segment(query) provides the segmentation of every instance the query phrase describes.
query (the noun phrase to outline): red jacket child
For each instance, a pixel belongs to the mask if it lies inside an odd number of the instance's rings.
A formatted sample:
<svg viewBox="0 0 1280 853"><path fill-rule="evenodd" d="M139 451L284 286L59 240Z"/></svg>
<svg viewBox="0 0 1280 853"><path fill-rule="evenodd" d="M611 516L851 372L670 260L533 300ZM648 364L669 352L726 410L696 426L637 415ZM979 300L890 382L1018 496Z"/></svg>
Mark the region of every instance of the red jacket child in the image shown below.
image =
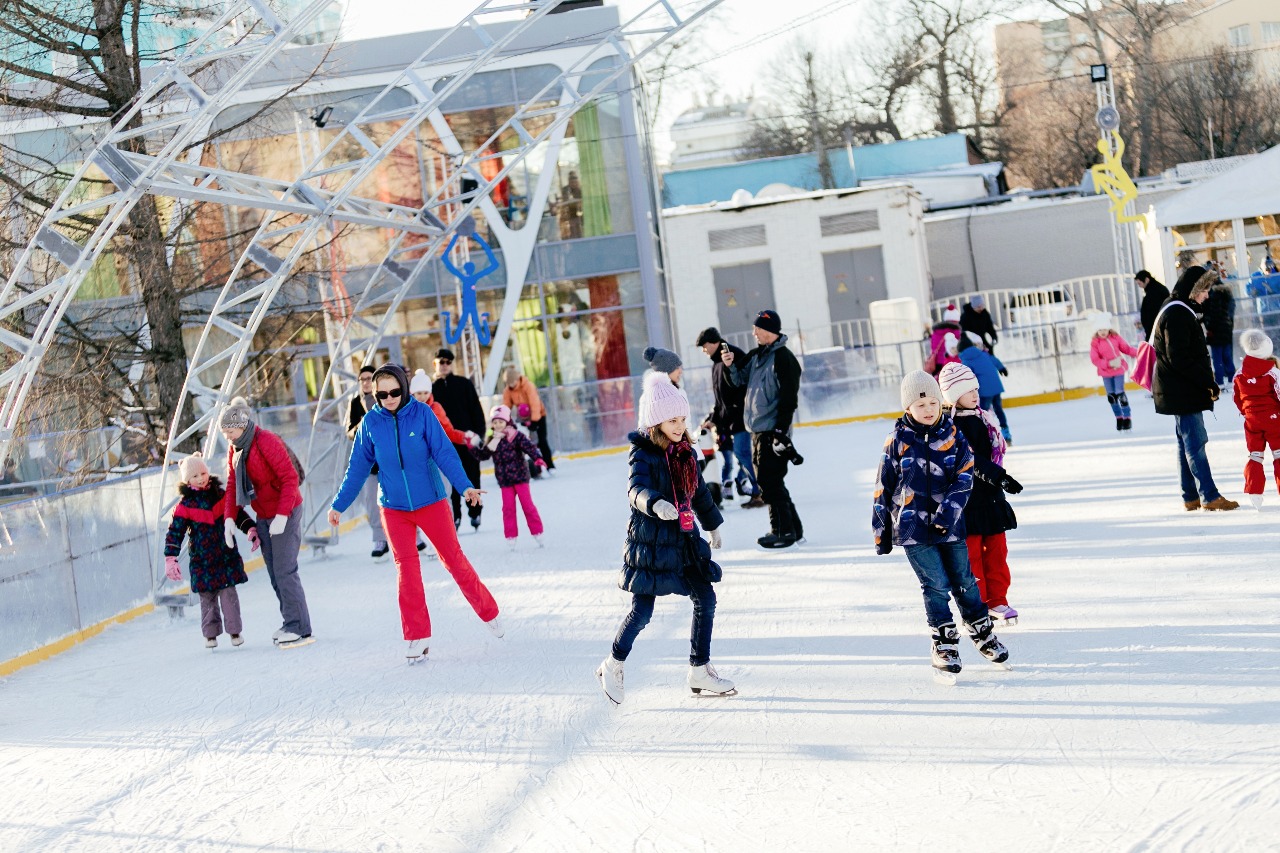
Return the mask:
<svg viewBox="0 0 1280 853"><path fill-rule="evenodd" d="M1252 329L1241 335L1241 343L1246 353L1241 368L1234 381L1234 402L1244 418L1246 445L1249 455L1245 468L1245 493L1251 496L1255 506L1260 506L1265 484L1265 472L1263 466L1266 448L1270 445L1277 484L1280 488L1280 369L1271 357L1272 341L1262 330Z"/></svg>

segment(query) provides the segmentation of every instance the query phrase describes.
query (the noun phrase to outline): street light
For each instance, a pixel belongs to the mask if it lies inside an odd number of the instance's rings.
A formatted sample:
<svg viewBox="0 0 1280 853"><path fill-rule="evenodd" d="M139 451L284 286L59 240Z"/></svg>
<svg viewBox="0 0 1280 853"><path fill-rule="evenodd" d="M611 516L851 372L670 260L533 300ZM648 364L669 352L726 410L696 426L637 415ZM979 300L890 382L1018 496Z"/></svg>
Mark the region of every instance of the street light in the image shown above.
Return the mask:
<svg viewBox="0 0 1280 853"><path fill-rule="evenodd" d="M310 116L311 119L316 128L324 128L333 112L333 106L325 106L318 111Z"/></svg>
<svg viewBox="0 0 1280 853"><path fill-rule="evenodd" d="M1095 64L1090 66L1090 80L1094 83L1102 83L1107 81L1108 77L1108 66L1105 64Z"/></svg>

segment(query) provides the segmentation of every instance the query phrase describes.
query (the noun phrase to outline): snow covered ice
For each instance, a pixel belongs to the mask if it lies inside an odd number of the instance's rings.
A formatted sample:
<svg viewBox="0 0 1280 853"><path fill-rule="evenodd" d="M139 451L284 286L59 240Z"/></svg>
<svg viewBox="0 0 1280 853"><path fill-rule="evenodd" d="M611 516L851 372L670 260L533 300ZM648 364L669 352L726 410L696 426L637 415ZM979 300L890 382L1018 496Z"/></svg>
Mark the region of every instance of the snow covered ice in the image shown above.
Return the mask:
<svg viewBox="0 0 1280 853"><path fill-rule="evenodd" d="M1113 851L1280 850L1280 672L1278 668L1280 499L1270 490L1264 512L1186 513L1181 506L1171 421L1137 398L1134 432L1120 436L1102 398L1009 410L1016 439L1007 467L1027 488L1013 501L1021 524L1009 537L1017 627L997 626L1015 671L999 672L962 637L963 672L954 688L934 684L920 591L901 551L876 558L869 530L871 484L887 421L798 430L795 441L808 462L787 479L805 522L807 545L766 554L753 543L767 529L763 511L728 508L712 663L740 689L737 698L693 699L686 685L690 603L667 596L626 664L626 704L611 708L594 673L629 602L615 584L626 514L624 454L565 462L556 478L533 485L548 531L541 551L525 536L514 555L506 549L493 482L481 534L462 533L464 547L501 605L507 636L497 640L476 618L438 562L423 562L434 629L429 659L406 666L395 598L395 565L372 563L363 526L320 562L304 552L302 567L317 643L285 654L269 642L279 619L265 571L242 587L246 645L205 650L196 617L174 624L158 613L137 619L0 682L0 851L361 851L973 849ZM1239 420L1226 400L1207 418L1214 475L1225 494L1238 498L1245 455Z"/></svg>

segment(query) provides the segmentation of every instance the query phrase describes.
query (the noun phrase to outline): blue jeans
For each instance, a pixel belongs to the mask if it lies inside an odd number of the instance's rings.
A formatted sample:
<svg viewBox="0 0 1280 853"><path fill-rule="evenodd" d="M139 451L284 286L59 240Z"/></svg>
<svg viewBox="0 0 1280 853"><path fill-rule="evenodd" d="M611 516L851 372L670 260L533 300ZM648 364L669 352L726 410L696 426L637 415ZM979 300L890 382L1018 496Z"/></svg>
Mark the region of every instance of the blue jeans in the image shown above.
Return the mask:
<svg viewBox="0 0 1280 853"><path fill-rule="evenodd" d="M1131 413L1125 388L1125 376L1121 374L1116 376L1102 378L1107 397L1116 418L1129 418Z"/></svg>
<svg viewBox="0 0 1280 853"><path fill-rule="evenodd" d="M954 596L964 621L971 624L988 615L988 608L982 601L975 578L970 570L966 542L962 541L932 545L905 545L906 555L921 584L929 627L935 627L954 622L949 604L950 596Z"/></svg>
<svg viewBox="0 0 1280 853"><path fill-rule="evenodd" d="M980 397L980 407L994 412L1001 427L1006 430L1008 429L1008 423L1003 409L1001 395L996 395L989 397Z"/></svg>
<svg viewBox="0 0 1280 853"><path fill-rule="evenodd" d="M1200 499L1207 503L1221 497L1214 483L1206 454L1207 434L1204 426L1202 413L1175 416L1175 427L1178 444L1178 452L1183 500L1189 502ZM1197 494L1197 482L1200 487Z"/></svg>
<svg viewBox="0 0 1280 853"><path fill-rule="evenodd" d="M740 467L739 480L746 479L750 487L749 491L753 496L758 490L752 460L752 451L751 436L749 432L744 431L734 434L732 438L734 455L737 459Z"/></svg>
<svg viewBox="0 0 1280 853"><path fill-rule="evenodd" d="M716 597L712 583L687 571L685 577L690 589L693 608L690 642L691 647L689 661L691 666L706 665L710 659L710 648L716 605ZM612 658L624 662L632 650L635 639L650 621L655 605L655 595L634 594L631 609L621 624L612 647Z"/></svg>
<svg viewBox="0 0 1280 853"><path fill-rule="evenodd" d="M1229 343L1224 345L1210 345L1210 352L1216 381L1219 386L1224 386L1233 381L1236 373L1233 355L1233 345Z"/></svg>

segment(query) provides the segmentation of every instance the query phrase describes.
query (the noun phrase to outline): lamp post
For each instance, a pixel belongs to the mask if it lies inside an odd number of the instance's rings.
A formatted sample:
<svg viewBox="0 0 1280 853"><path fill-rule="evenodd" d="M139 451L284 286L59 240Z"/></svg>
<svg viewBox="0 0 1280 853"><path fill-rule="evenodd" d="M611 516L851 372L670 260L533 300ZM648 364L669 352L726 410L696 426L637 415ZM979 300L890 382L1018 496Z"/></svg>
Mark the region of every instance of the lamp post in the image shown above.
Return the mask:
<svg viewBox="0 0 1280 853"><path fill-rule="evenodd" d="M1112 157L1116 156L1118 147L1113 132L1119 128L1120 118L1115 102L1114 85L1109 73L1109 66L1105 64L1093 64L1089 70L1090 80L1094 83L1097 106L1095 121L1099 130L1100 147L1105 146L1107 153ZM1136 271L1135 254L1135 243L1131 228L1108 213L1113 239L1113 253L1116 272L1123 277ZM1125 214L1132 214L1132 201L1125 208Z"/></svg>

